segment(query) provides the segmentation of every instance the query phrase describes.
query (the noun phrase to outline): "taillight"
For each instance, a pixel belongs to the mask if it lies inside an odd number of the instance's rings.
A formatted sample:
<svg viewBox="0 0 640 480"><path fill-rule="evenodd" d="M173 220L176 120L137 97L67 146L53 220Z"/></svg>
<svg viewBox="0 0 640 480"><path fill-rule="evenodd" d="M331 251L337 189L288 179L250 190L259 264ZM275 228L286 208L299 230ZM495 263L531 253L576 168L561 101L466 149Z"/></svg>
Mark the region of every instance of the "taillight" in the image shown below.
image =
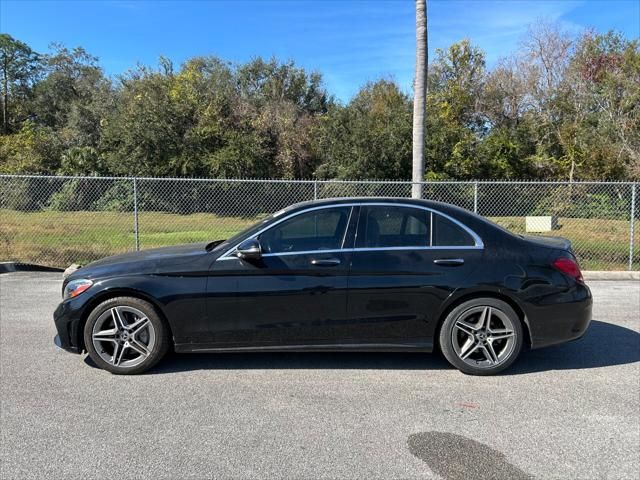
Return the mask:
<svg viewBox="0 0 640 480"><path fill-rule="evenodd" d="M555 268L579 282L583 282L583 277L578 262L570 258L566 257L561 257L556 259L552 264Z"/></svg>

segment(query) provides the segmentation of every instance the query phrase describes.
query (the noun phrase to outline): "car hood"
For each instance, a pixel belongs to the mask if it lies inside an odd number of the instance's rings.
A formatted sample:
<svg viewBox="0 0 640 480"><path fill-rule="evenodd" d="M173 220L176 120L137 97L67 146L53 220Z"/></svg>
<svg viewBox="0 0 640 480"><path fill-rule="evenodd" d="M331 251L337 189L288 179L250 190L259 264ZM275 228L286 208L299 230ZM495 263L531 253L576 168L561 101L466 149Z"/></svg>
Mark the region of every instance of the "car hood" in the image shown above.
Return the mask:
<svg viewBox="0 0 640 480"><path fill-rule="evenodd" d="M116 275L166 273L188 270L193 263L206 257L212 261L220 254L216 252L211 252L207 250L208 241L200 243L188 244L137 251L108 257L98 260L78 269L69 276L69 280L80 278L96 278Z"/></svg>

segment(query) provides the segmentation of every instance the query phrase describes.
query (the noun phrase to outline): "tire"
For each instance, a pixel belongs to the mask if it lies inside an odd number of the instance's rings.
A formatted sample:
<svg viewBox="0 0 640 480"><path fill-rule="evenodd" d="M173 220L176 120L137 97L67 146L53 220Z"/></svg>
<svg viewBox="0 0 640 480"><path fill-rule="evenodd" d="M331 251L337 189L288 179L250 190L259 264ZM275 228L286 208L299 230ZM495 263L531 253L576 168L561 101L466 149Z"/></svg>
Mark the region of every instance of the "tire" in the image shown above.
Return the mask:
<svg viewBox="0 0 640 480"><path fill-rule="evenodd" d="M115 374L139 374L156 365L165 355L169 348L169 330L151 303L133 297L115 297L103 302L93 309L87 319L84 329L84 338L85 346L91 359L101 368Z"/></svg>
<svg viewBox="0 0 640 480"><path fill-rule="evenodd" d="M473 375L491 375L496 374L508 368L518 357L522 349L523 341L523 330L521 321L511 306L505 302L494 298L477 298L466 301L454 308L446 317L440 330L439 339L440 348L448 362L463 373ZM485 320L489 319L488 326Z"/></svg>

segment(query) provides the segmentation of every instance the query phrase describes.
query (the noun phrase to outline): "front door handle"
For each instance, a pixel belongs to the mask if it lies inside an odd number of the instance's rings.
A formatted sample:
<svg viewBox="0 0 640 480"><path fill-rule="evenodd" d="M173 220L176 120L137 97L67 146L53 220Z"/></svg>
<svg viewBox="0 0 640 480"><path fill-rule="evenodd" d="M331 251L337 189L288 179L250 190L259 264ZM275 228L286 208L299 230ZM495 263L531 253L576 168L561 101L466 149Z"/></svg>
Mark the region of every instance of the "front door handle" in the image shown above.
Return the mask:
<svg viewBox="0 0 640 480"><path fill-rule="evenodd" d="M335 258L329 258L325 259L315 259L311 260L311 264L315 266L336 266L340 264L341 263L339 259Z"/></svg>
<svg viewBox="0 0 640 480"><path fill-rule="evenodd" d="M432 262L438 265L449 266L459 266L464 264L464 259L460 258L445 258L441 259L436 259Z"/></svg>

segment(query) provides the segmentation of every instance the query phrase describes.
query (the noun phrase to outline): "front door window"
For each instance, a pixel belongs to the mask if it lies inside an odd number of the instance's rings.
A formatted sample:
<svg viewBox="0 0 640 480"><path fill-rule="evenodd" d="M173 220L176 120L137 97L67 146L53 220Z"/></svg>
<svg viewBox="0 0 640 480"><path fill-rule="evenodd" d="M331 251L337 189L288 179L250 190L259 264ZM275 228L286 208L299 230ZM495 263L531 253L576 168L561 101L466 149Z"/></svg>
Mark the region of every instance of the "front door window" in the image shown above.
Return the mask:
<svg viewBox="0 0 640 480"><path fill-rule="evenodd" d="M262 233L259 238L263 253L272 254L295 252L310 252L326 250L336 250L341 248L350 213L352 207L340 207L315 210L295 216L277 225Z"/></svg>

